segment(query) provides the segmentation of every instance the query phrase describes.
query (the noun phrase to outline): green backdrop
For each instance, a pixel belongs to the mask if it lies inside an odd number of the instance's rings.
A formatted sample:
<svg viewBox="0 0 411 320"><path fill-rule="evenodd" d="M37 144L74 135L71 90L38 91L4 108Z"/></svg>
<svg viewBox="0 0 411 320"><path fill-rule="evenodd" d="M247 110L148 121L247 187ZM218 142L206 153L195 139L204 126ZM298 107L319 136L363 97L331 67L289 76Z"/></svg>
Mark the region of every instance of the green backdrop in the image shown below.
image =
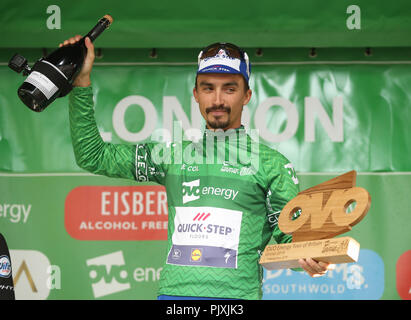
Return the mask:
<svg viewBox="0 0 411 320"><path fill-rule="evenodd" d="M102 47L131 48L186 48L201 47L206 43L221 41L235 42L244 47L399 47L410 46L410 14L411 4L406 0L398 0L394 2L376 2L372 0L342 1L313 0L309 2L300 0L283 1L261 0L251 3L243 0L238 2L211 0L206 2L187 0L174 1L160 0L154 2L146 0L136 1L127 1L93 0L89 1L75 0L69 2L61 0L52 1L38 0L33 4L20 0L3 0L0 5L2 14L3 32L9 36L1 42L0 47L53 47L63 39L76 34L86 34L92 24L105 14L111 14L115 20L111 31L99 42ZM58 6L60 20L55 19L56 8L51 6ZM359 21L351 21L355 17L354 14L359 15ZM349 7L353 5L357 6L355 12Z"/></svg>

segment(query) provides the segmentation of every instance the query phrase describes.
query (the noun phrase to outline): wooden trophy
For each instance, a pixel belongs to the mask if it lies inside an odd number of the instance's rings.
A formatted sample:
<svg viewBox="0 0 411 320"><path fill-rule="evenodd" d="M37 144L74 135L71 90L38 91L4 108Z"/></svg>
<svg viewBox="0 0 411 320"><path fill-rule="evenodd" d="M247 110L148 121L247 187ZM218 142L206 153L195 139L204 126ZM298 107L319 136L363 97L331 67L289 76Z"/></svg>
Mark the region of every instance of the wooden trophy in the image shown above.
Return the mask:
<svg viewBox="0 0 411 320"><path fill-rule="evenodd" d="M292 243L268 245L263 252L259 262L262 266L270 270L275 269L296 268L300 267L298 260L302 258L312 258L317 261L321 261L336 264L354 262L358 260L360 245L357 241L350 237L332 238L335 236L350 231L353 226L362 220L370 208L371 198L367 190L356 186L356 171L351 171L301 192L297 196L287 203L281 212L278 221L278 225L281 231L288 234L292 234ZM347 213L347 209L354 201L356 205L352 212ZM296 214L301 209L300 215Z"/></svg>

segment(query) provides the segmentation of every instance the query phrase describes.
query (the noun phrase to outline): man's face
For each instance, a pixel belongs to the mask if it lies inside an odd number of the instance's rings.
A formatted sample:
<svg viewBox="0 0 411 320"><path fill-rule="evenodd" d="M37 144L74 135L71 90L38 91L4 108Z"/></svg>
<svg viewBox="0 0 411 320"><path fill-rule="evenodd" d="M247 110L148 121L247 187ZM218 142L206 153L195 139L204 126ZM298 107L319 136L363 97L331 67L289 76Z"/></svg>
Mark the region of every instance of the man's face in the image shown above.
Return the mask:
<svg viewBox="0 0 411 320"><path fill-rule="evenodd" d="M223 74L212 73L208 74L199 74L197 78L197 88L194 88L193 93L197 103L199 104L200 111L206 122L208 129L221 129L226 130L232 128L238 128L241 124L241 116L243 108L250 100L252 92L245 89L245 81L241 74Z"/></svg>

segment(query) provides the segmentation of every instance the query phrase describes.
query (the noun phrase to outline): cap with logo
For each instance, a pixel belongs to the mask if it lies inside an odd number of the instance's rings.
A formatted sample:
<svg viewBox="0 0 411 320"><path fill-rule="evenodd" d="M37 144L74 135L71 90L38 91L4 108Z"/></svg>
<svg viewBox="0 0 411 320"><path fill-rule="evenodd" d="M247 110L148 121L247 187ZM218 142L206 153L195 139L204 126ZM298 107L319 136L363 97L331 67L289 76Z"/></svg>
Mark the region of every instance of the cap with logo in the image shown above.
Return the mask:
<svg viewBox="0 0 411 320"><path fill-rule="evenodd" d="M247 53L235 45L228 43L215 43L208 46L201 51L198 56L198 69L197 74L214 73L238 74L242 74L248 84L251 72L251 65Z"/></svg>

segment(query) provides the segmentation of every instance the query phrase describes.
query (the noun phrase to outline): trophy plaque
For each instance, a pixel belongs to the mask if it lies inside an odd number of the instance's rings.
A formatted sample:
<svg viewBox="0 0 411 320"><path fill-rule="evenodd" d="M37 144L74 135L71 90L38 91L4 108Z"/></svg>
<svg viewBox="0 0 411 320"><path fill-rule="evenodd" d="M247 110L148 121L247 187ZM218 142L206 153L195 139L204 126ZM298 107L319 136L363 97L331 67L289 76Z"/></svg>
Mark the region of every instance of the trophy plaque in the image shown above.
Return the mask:
<svg viewBox="0 0 411 320"><path fill-rule="evenodd" d="M286 204L280 214L278 221L278 225L281 231L287 234L292 234L292 243L267 245L260 259L259 263L269 270L275 269L296 268L300 267L298 260L302 258L311 258L315 260L335 264L354 262L358 260L360 245L357 241L350 237L333 237L349 231L356 224L362 220L370 208L371 198L367 190L355 186L356 180L356 171L351 171L298 193L298 195ZM350 213L346 210L355 202L355 207Z"/></svg>

